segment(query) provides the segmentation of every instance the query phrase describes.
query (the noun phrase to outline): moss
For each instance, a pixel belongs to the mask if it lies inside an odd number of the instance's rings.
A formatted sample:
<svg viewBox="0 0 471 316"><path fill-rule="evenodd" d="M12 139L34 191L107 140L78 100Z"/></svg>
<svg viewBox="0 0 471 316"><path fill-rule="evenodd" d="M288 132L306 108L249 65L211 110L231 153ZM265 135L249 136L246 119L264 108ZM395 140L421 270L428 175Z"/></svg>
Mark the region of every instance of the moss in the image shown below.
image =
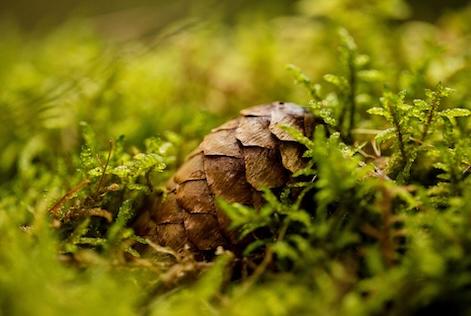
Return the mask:
<svg viewBox="0 0 471 316"><path fill-rule="evenodd" d="M269 19L253 12L237 12L229 26L214 18L192 25L178 24L164 32L115 44L80 18L47 33L33 36L3 25L0 54L0 313L8 315L56 315L71 314L164 315L211 314L245 315L332 314L337 315L422 314L444 309L462 315L469 314L470 279L471 143L469 53L471 8L443 11L433 23L408 20L410 9L404 1L338 1L299 1L296 13ZM258 214L245 206L219 201L242 234L256 233L261 237L248 245L241 260L222 250L214 262L197 262L188 253L178 253L151 243L152 251L144 255L138 251L149 241L135 235L131 227L136 213L154 196L161 194L164 183L208 131L242 108L279 99L303 104L322 122L311 138L286 130L307 147L308 167L298 172L298 180L277 192L265 191L266 204Z"/></svg>

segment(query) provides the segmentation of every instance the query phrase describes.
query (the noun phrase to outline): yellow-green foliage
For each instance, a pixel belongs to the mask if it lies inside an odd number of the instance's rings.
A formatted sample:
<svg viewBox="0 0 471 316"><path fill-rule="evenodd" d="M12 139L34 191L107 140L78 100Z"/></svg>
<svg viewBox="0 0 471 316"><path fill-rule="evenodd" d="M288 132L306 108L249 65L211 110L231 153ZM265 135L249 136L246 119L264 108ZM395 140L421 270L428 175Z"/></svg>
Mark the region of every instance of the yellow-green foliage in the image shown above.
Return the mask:
<svg viewBox="0 0 471 316"><path fill-rule="evenodd" d="M177 22L142 38L110 39L89 21L75 19L42 34L28 34L5 22L0 28L0 230L0 315L400 315L439 312L470 314L471 284L471 118L471 6L445 12L434 22L415 21L414 8L400 0L302 0L290 5L292 13L236 12L228 23L217 14ZM149 241L135 235L129 225L148 197L161 192L166 180L208 131L244 107L276 100L293 101L304 105L325 123L317 127L312 138L287 129L306 149L307 167L297 173L297 180L279 192L265 191L266 205L258 212L242 205L219 202L243 235L260 232L261 237L247 246L239 262L228 252L220 252L213 263L202 263L151 243L152 252L143 257L138 250Z"/></svg>

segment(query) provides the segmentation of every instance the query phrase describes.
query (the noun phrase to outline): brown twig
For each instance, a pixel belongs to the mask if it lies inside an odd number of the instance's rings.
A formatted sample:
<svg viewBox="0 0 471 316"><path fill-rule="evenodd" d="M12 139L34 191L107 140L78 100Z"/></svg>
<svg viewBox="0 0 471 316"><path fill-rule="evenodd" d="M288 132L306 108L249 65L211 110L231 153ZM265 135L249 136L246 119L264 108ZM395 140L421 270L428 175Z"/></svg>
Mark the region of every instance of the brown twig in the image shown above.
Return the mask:
<svg viewBox="0 0 471 316"><path fill-rule="evenodd" d="M62 206L68 201L78 192L88 185L91 182L87 179L83 180L79 184L72 188L67 192L50 208L48 212L55 218L57 219L59 216L59 211Z"/></svg>
<svg viewBox="0 0 471 316"><path fill-rule="evenodd" d="M103 168L103 171L95 190L95 194L98 194L103 182L103 180L106 174L106 170L107 170L111 157L113 149L113 142L114 141L110 140L109 141L110 148L108 153L107 160Z"/></svg>

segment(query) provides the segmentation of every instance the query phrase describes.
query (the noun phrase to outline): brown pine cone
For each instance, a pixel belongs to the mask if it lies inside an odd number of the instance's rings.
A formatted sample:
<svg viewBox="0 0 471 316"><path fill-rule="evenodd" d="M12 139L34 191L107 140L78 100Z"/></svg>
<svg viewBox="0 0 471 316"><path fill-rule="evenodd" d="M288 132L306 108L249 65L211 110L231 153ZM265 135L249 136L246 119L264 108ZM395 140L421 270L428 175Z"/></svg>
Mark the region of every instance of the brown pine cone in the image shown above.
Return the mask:
<svg viewBox="0 0 471 316"><path fill-rule="evenodd" d="M167 183L167 197L161 202L156 200L136 221L136 230L138 234L146 237L158 244L180 250L187 244L193 252L212 252L219 246L234 250L238 244L236 232L229 230L229 218L216 206L215 197L220 197L229 202L236 202L257 208L264 203L260 192L263 187L272 189L284 186L292 174L304 166L302 156L304 148L279 126L286 124L298 129L308 136L312 136L313 122L312 115L299 106L291 103L276 102L271 104L255 106L241 111L241 116L214 129L204 139L197 149L190 154L187 160Z"/></svg>

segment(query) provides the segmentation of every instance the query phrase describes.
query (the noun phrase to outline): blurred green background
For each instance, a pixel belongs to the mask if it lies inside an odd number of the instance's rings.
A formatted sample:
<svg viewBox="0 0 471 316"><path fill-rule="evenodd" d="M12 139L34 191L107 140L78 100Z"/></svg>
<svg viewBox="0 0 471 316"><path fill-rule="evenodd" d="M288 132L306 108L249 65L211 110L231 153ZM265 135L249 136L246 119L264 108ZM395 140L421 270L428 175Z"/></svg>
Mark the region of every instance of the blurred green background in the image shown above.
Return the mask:
<svg viewBox="0 0 471 316"><path fill-rule="evenodd" d="M162 25L171 20L183 18L198 8L202 16L213 15L215 10L223 13L228 20L244 11L260 11L267 15L277 15L295 12L300 0L260 0L256 1L244 0L222 1L198 0L200 1L182 0L169 2L160 0L137 0L133 1L127 0L101 1L86 0L64 1L54 0L50 1L40 0L36 1L26 0L18 1L3 1L0 5L0 16L11 19L26 29L31 30L41 27L53 27L69 18L78 16L91 18L104 15L128 12L130 17L137 20L153 14L155 26ZM447 1L435 0L426 1L420 0L408 0L413 12L411 19L433 20L440 16L444 11L461 7L466 4L467 0L451 0Z"/></svg>
<svg viewBox="0 0 471 316"><path fill-rule="evenodd" d="M426 72L427 86L447 77L456 79L466 67L469 26L467 20L469 9L466 1L406 1L396 0L352 1L348 0L254 1L21 1L2 1L0 5L0 83L2 87L0 94L0 147L0 177L10 179L29 166L28 161L46 159L47 154L70 154L78 149L78 122L87 121L105 138L125 134L134 144L152 135L172 131L184 138L183 153L192 147L210 127L243 107L276 99L306 102L306 93L295 87L286 68L287 64L297 64L317 82L325 73L338 71L335 55L337 44L335 33L338 26L345 26L356 39L363 52L371 56L373 66L383 70L394 86L401 86L398 68L418 69L433 58Z"/></svg>

